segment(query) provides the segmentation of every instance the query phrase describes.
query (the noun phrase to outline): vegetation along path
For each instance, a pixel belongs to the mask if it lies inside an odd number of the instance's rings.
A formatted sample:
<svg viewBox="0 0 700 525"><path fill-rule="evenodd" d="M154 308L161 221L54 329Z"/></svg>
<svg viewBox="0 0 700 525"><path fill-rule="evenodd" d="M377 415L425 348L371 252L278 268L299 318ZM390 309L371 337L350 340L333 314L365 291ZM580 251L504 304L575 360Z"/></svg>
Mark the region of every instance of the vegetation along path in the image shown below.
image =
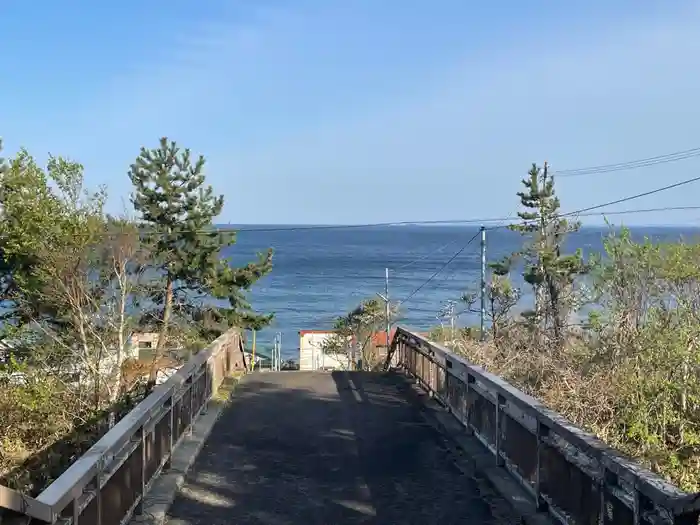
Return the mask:
<svg viewBox="0 0 700 525"><path fill-rule="evenodd" d="M483 498L477 482L456 467L438 432L423 420L419 408L403 397L394 377L361 373L280 372L249 375L242 382L232 403L222 415L170 510L168 524L296 524L313 525L373 523L436 524L462 523L481 524L505 523L504 502Z"/></svg>

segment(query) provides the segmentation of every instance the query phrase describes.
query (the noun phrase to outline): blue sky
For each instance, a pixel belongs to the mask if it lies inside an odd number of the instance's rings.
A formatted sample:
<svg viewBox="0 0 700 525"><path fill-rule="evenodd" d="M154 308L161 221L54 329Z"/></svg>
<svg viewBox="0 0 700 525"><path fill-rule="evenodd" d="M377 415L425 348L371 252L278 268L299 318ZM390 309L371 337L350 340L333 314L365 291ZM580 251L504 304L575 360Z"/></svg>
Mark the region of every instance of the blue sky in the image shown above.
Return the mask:
<svg viewBox="0 0 700 525"><path fill-rule="evenodd" d="M0 132L8 154L24 146L42 160L51 151L84 162L89 185L108 184L111 212L129 208L127 168L142 145L154 146L163 134L208 157L208 180L227 202L221 223L346 223L464 219L510 215L516 210L519 181L532 162L549 161L556 170L635 159L700 146L700 73L695 65L700 48L700 2L620 0L468 2L464 0L345 0L152 1L115 3L45 2L4 2L0 14L3 24L3 79L0 83ZM651 168L559 180L559 191L565 210L582 208L700 174L700 158ZM615 209L699 205L700 183L623 205ZM625 223L700 223L700 210L624 217Z"/></svg>

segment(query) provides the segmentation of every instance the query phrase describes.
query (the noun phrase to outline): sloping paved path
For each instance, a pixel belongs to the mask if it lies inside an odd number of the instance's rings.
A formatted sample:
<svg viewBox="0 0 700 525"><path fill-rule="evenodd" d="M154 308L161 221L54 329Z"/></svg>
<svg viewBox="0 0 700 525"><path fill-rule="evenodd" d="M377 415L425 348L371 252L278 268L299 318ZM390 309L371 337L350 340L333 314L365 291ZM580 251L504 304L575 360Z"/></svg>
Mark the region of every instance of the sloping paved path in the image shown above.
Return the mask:
<svg viewBox="0 0 700 525"><path fill-rule="evenodd" d="M437 431L425 424L418 409L401 395L394 377L361 373L280 372L252 374L246 377L236 391L234 400L221 416L169 512L169 525L218 525L229 524L284 525L421 524L465 524L476 525L497 523L488 506L481 498L475 482L456 468Z"/></svg>

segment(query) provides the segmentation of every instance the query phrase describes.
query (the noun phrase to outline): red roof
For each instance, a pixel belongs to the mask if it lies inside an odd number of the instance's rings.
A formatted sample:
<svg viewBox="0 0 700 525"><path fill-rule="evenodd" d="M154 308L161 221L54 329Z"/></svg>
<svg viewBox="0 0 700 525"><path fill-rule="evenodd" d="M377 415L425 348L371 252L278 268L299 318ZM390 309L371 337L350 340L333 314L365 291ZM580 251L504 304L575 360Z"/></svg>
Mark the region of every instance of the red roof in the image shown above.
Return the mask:
<svg viewBox="0 0 700 525"><path fill-rule="evenodd" d="M375 346L387 346L386 331L378 332L373 334L372 339L372 344ZM396 331L395 327L390 330L390 340L392 340Z"/></svg>

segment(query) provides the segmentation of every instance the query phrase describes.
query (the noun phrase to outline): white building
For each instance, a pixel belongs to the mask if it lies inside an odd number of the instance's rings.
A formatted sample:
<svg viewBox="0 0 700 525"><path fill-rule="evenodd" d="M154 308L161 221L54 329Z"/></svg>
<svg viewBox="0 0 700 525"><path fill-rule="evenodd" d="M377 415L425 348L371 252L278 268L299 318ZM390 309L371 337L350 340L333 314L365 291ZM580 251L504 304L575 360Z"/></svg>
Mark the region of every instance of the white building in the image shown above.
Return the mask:
<svg viewBox="0 0 700 525"><path fill-rule="evenodd" d="M300 342L300 351L299 360L300 370L351 370L350 359L348 355L340 354L329 354L323 351L323 343L335 332L326 330L303 330L299 332Z"/></svg>

